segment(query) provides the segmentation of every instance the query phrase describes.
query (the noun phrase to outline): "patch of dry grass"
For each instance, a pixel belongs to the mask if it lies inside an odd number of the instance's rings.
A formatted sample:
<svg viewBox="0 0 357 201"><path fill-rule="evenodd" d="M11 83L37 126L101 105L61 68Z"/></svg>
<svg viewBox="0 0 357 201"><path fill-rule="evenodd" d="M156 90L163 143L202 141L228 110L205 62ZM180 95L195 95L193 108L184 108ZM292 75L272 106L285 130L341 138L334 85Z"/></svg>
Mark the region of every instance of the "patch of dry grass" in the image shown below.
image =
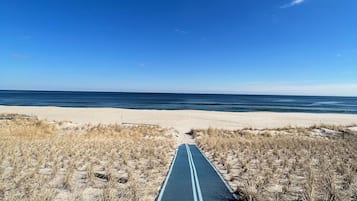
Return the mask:
<svg viewBox="0 0 357 201"><path fill-rule="evenodd" d="M67 122L49 122L32 118L17 118L0 120L0 200L29 200L147 200L154 200L158 193L167 171L174 151L174 143L171 136L165 130L155 126L92 125L78 125Z"/></svg>
<svg viewBox="0 0 357 201"><path fill-rule="evenodd" d="M244 200L258 201L273 200L304 200L308 201L319 200L340 201L357 200L357 133L348 127L320 125L309 128L288 127L277 129L245 129L233 131L212 129L204 130L197 130L192 132L198 144L211 158L238 195Z"/></svg>

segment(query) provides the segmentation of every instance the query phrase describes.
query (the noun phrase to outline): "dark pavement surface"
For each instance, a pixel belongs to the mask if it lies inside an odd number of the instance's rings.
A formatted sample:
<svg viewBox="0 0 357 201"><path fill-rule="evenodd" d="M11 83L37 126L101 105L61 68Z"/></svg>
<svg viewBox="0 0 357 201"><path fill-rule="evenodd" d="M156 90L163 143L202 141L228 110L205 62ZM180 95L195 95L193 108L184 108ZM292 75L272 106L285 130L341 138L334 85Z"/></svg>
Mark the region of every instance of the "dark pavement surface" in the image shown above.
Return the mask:
<svg viewBox="0 0 357 201"><path fill-rule="evenodd" d="M180 145L178 148L175 160L166 180L157 199L157 201L236 201L236 199L231 191L202 153L196 145ZM189 158L192 157L194 163L190 163Z"/></svg>
<svg viewBox="0 0 357 201"><path fill-rule="evenodd" d="M171 200L173 201L177 200L186 201L193 201L193 194L190 169L188 157L185 145L179 145L176 157L171 173L170 177L168 179L166 187L163 185L164 190L163 195L161 200L158 199L158 201L167 201Z"/></svg>

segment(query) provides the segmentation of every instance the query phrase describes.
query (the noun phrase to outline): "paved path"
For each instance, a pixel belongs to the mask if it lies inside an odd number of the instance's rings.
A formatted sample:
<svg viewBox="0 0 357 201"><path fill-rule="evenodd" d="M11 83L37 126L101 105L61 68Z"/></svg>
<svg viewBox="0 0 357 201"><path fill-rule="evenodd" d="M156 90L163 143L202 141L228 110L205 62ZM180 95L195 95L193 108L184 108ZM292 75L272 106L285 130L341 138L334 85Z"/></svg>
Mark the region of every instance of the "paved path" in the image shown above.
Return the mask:
<svg viewBox="0 0 357 201"><path fill-rule="evenodd" d="M179 146L171 167L158 197L156 201L236 201L237 199L233 195L232 191L221 176L196 145L189 145L185 144Z"/></svg>

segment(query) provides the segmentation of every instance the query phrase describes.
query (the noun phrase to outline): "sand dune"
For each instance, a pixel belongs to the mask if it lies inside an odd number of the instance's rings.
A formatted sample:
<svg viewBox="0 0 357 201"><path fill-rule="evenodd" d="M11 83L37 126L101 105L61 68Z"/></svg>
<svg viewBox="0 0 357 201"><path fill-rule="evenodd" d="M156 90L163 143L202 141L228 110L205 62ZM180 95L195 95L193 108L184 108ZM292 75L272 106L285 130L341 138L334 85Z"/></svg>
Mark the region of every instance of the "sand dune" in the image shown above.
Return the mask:
<svg viewBox="0 0 357 201"><path fill-rule="evenodd" d="M49 122L32 118L22 118L18 117L11 120L6 119L0 120L0 200L9 201L39 201L48 200L61 201L78 200L87 201L136 200L149 201L154 200L158 193L167 171L175 149L174 142L172 136L168 134L166 130L156 126L97 125L78 125L67 122Z"/></svg>
<svg viewBox="0 0 357 201"><path fill-rule="evenodd" d="M345 198L355 195L355 177L351 177L350 167L355 170L355 153L347 150L355 150L355 136L335 135L339 127L327 126L315 128L309 126L322 124L335 125L339 126L357 124L357 115L341 114L284 113L262 112L250 112L244 113L179 110L174 111L164 110L139 110L108 108L74 108L7 106L0 106L0 113L13 113L38 116L39 120L29 126L10 121L2 125L3 138L2 149L5 153L16 152L18 146L22 147L23 133L28 133L31 137L28 143L28 153L46 153L44 149L51 148L53 161L62 161L62 150L68 150L70 155L86 155L89 149L93 154L86 157L96 162L113 158L112 165L116 159L105 155L120 146L131 153L149 153L144 158L156 156L153 152L160 150L164 153L157 154L164 157L158 162L164 170L168 168L169 159L173 152L173 142L171 136L174 136L177 144L186 143L197 143L209 156L225 177L240 196L252 196L260 200L260 196L293 200L302 196L311 199L331 194ZM147 166L157 160L149 160L144 163L134 163L139 157L134 154L127 163L127 171L134 175L153 175L154 179L150 180L152 188L145 191L139 191L133 188L115 183L106 190L100 186L96 186L100 178L90 177L83 188L79 188L75 179L68 180L69 187L53 189L50 181L42 171L47 171L46 167L57 167L57 165L42 163L43 159L36 159L35 167L39 166L39 171L30 172L53 190L51 192L43 191L41 195L48 197L69 196L85 196L89 193L92 199L93 188L99 197L104 196L111 198L117 193L117 189L134 193L123 197L125 199L138 193L147 200L153 200L164 177L163 172L157 175L156 169L139 168L143 165ZM159 130L153 130L148 137L148 130L135 130L120 124L154 124L166 128L163 136L152 139ZM43 146L44 138L40 134L47 133L47 127L36 122L47 119L52 126L57 125L56 133L50 129L50 134L63 132L66 134L56 135L56 145L51 137L46 137L47 147ZM10 170L22 161L32 167L29 160L19 157L10 163L12 159L4 155L2 161L2 168ZM274 180L266 184L269 190L263 193L257 193L262 188L251 186L274 176ZM133 177L131 183L136 186L146 185L148 181ZM17 187L11 187L7 194L2 196L23 196L17 192ZM64 178L75 178L76 174L70 173L51 174L55 178L65 175L71 175ZM75 159L72 166L80 169L85 162ZM350 177L347 190L339 190L343 182ZM314 164L315 159L321 160L324 167L334 167L322 169ZM107 148L100 152L88 148L88 143L92 148L96 146ZM264 167L261 171L255 166L258 158ZM135 149L142 147L155 147L155 150L148 151ZM321 187L328 183L332 188L326 193ZM9 176L14 175L20 179L24 175L4 172ZM326 151L330 152L328 161L322 157ZM148 144L154 139L159 140L157 145ZM343 165L340 161L353 161L347 166ZM349 132L354 132L357 126L348 127ZM309 180L318 182L310 185L304 185ZM280 179L286 174L291 176L288 180ZM332 177L324 177L318 172L327 173ZM28 185L33 189L34 181L29 180ZM275 129L287 126L299 126L294 128ZM262 180L253 180L257 175L261 175ZM197 129L191 132L192 136L184 135L192 129ZM332 133L326 140L323 133ZM82 132L89 133L88 137L83 138ZM108 159L97 159L97 155L106 157ZM112 168L108 166L108 172L113 175L116 170L110 173ZM163 148L158 145L163 143L162 139L166 140ZM94 125L92 124L119 124L117 125ZM76 193L68 194L68 188ZM18 166L14 170L21 169L22 165ZM42 132L40 128L45 128L46 132ZM310 149L316 145L320 145L315 149ZM69 147L79 147L74 150ZM243 128L253 128L249 129L237 130ZM98 139L104 142L99 144ZM117 133L115 140L113 134ZM96 135L90 135L91 131ZM100 174L103 168L98 170ZM93 175L90 171L87 175ZM34 195L39 192L33 191ZM215 128L228 129L221 130ZM262 155L257 153L267 153ZM169 131L174 133L165 133Z"/></svg>

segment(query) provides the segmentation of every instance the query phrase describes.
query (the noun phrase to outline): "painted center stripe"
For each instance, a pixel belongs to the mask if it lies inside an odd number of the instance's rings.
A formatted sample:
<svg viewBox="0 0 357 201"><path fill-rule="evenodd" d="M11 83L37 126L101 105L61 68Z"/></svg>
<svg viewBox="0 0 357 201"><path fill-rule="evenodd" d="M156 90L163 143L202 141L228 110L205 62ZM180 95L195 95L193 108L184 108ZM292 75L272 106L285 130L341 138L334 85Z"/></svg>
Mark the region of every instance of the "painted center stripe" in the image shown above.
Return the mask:
<svg viewBox="0 0 357 201"><path fill-rule="evenodd" d="M189 149L187 145L187 143L185 146L186 148L188 160L189 166L190 167L191 179L193 194L194 201L197 201L197 197L196 186L195 178L193 172L193 168L191 163Z"/></svg>
<svg viewBox="0 0 357 201"><path fill-rule="evenodd" d="M192 154L188 145L186 143L186 148L188 153L188 157L190 165L192 168L193 172L194 182L196 186L196 191L197 189L196 193L194 190L193 193L194 191L194 198L197 192L198 198L199 201L203 201L202 193L201 190L199 180L197 175L197 171L192 157Z"/></svg>

